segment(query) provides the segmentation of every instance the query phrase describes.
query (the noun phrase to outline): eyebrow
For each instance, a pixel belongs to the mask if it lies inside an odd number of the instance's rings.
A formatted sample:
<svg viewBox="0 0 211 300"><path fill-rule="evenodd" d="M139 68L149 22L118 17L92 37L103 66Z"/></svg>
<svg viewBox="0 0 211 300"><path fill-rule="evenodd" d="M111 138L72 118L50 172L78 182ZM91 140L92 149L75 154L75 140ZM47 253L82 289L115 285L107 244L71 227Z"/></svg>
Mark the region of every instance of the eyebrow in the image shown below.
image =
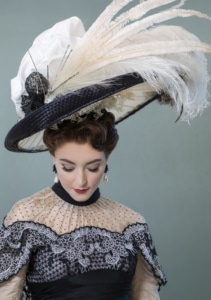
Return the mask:
<svg viewBox="0 0 211 300"><path fill-rule="evenodd" d="M95 163L100 162L103 160L101 159L97 159L93 160L89 162L86 163L86 165L89 165ZM58 159L62 162L64 162L69 163L75 165L75 163L70 160L66 159Z"/></svg>

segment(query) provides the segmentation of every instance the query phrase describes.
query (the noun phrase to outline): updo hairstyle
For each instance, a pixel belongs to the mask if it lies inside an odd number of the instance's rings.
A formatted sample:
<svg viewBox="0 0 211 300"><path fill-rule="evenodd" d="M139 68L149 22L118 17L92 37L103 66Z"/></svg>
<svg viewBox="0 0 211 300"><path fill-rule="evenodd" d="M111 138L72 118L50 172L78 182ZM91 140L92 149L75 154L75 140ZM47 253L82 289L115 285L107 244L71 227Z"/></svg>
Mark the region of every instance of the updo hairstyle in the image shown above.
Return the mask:
<svg viewBox="0 0 211 300"><path fill-rule="evenodd" d="M89 143L93 148L104 152L106 157L107 158L116 146L118 141L119 137L118 133L115 127L115 118L113 114L104 110L102 116L96 120L94 112L89 113L83 121L78 122L74 122L70 120L65 120L62 122L57 124L58 128L59 129L47 128L44 132L43 140L49 151L54 156L56 149L60 147L64 144L68 142L74 142L80 144Z"/></svg>

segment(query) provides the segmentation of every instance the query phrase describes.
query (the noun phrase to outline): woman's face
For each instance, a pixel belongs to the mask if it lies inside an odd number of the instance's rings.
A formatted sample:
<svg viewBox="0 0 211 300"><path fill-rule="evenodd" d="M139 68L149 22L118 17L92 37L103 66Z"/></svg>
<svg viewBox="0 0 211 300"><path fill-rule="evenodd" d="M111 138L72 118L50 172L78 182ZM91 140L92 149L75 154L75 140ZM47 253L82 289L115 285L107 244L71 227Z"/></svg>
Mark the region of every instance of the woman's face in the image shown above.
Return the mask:
<svg viewBox="0 0 211 300"><path fill-rule="evenodd" d="M56 150L53 157L53 161L56 167L58 177L62 186L73 199L80 202L88 200L97 188L101 180L105 170L107 160L103 151L99 151L95 149L88 143L82 144L78 144L74 142L67 142L60 147Z"/></svg>

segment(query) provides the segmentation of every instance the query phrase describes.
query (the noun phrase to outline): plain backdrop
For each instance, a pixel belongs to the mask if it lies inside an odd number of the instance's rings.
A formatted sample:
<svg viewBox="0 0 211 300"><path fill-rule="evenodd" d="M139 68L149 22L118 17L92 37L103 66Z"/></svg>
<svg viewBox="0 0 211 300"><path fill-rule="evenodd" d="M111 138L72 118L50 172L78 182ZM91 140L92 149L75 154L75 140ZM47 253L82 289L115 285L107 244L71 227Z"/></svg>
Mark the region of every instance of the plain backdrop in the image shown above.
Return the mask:
<svg viewBox="0 0 211 300"><path fill-rule="evenodd" d="M211 260L210 256L211 238L211 179L211 109L209 108L200 116L193 120L190 125L182 122L174 124L177 117L176 112L172 108L153 103L118 126L120 137L120 141L116 150L111 157L109 165L109 183L101 186L102 193L136 210L145 216L151 230L161 262L168 278L168 283L161 291L161 300L193 300L210 299L210 278ZM9 0L5 1L0 0L0 90L1 94L0 105L0 186L1 190L0 211L1 221L15 202L53 184L52 162L48 153L34 154L20 154L12 153L4 149L4 139L7 132L15 123L17 118L14 106L10 98L10 79L16 75L20 61L37 35L57 22L74 15L82 19L87 29L110 1L106 0ZM202 40L211 43L211 21L193 18L171 20L170 24L181 25L200 36ZM187 0L185 7L196 9L211 15L211 0ZM211 56L207 56L208 60L208 68L211 73Z"/></svg>

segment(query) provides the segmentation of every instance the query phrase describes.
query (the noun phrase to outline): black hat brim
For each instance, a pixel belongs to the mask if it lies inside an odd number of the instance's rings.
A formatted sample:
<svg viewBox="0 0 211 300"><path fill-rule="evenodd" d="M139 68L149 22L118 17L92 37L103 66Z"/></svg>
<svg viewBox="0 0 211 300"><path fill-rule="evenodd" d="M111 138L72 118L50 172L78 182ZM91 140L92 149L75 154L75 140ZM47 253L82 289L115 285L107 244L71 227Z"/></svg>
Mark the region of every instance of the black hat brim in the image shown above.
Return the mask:
<svg viewBox="0 0 211 300"><path fill-rule="evenodd" d="M47 150L48 149L41 150L37 149L23 149L18 146L19 142L51 126L83 108L100 101L123 90L127 89L133 86L144 82L141 76L136 74L127 74L110 79L102 85L97 84L89 86L56 98L51 102L40 107L26 116L10 129L5 139L5 146L9 151L18 152L38 152ZM136 110L130 111L125 115L120 116L116 121L117 124L144 106L155 99L146 99L145 103L136 108Z"/></svg>

